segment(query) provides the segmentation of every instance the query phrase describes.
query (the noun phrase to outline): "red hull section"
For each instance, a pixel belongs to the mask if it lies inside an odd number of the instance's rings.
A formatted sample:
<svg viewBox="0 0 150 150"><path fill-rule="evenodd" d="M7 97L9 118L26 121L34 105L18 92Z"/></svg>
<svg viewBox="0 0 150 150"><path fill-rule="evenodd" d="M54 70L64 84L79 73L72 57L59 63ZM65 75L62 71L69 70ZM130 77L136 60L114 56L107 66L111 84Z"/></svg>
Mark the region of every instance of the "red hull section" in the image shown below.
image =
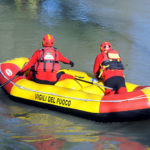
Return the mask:
<svg viewBox="0 0 150 150"><path fill-rule="evenodd" d="M1 71L0 76L0 82L1 86L3 84L15 76L16 74L20 69L18 66L10 63L4 63L6 64L1 64L0 67L1 67L0 70ZM4 87L7 92L10 93L11 89L13 85L12 83L9 83L4 86ZM20 76L12 80L13 84L14 83L23 78L24 77ZM5 75L5 79L4 77Z"/></svg>
<svg viewBox="0 0 150 150"><path fill-rule="evenodd" d="M106 96L103 97L100 105L100 113L109 113L116 112L129 111L133 110L144 109L149 108L149 103L148 99L144 93L145 92L143 92L139 90L140 91L131 92L124 94L118 94L114 95Z"/></svg>

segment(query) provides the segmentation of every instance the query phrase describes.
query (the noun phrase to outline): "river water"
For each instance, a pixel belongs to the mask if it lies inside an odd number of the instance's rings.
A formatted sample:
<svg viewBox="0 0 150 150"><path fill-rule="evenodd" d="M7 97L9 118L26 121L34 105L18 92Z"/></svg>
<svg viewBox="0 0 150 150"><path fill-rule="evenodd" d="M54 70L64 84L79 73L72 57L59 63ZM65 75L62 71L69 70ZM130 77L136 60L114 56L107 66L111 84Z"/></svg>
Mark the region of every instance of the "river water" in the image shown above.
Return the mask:
<svg viewBox="0 0 150 150"><path fill-rule="evenodd" d="M95 58L99 51L99 46L102 41L109 41L113 44L113 49L117 49L120 53L123 59L125 66L125 71L126 81L142 85L150 85L150 65L149 61L150 51L149 47L150 41L150 0L128 0L124 1L116 0L57 0L0 0L0 62L17 57L30 57L36 49L41 48L41 40L44 34L50 33L55 36L55 45L65 56L74 61L75 65L73 69L83 71L93 76L92 70ZM27 105L14 102L0 88L0 150L85 150L120 150L146 150L150 149L150 142L149 119L141 121L108 123L97 122L49 110ZM62 67L70 69L70 66L62 64Z"/></svg>

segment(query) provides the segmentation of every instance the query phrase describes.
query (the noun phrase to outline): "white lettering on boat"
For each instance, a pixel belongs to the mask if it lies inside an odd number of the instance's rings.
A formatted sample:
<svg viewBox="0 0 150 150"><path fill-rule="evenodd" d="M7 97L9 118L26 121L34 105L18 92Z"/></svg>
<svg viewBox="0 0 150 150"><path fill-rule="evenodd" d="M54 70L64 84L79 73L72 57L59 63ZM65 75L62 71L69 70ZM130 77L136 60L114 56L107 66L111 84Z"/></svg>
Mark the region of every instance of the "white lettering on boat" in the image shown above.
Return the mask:
<svg viewBox="0 0 150 150"><path fill-rule="evenodd" d="M35 100L37 100L50 103L52 104L56 104L64 106L71 106L71 100L64 99L62 98L58 98L56 99L55 97L51 96L49 96L41 94L36 93L35 96Z"/></svg>
<svg viewBox="0 0 150 150"><path fill-rule="evenodd" d="M13 73L12 72L10 69L6 69L5 71L8 76L12 76Z"/></svg>

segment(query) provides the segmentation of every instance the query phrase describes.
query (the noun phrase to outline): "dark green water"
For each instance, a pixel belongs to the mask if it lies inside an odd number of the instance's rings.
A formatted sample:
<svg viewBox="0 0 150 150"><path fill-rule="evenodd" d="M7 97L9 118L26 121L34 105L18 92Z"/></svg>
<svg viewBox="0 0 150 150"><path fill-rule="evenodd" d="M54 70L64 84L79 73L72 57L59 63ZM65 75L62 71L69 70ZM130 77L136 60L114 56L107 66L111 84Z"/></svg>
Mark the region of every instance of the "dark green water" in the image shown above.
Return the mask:
<svg viewBox="0 0 150 150"><path fill-rule="evenodd" d="M150 85L150 65L149 61L150 53L149 47L150 39L150 1L146 0L125 0L127 1L113 0L106 1L104 0L68 0L0 0L0 62L16 57L30 57L36 49L41 48L41 40L43 36L48 33L54 35L56 41L55 46L67 57L74 61L75 65L74 69L86 72L93 76L92 71L95 57L99 52L99 44L104 41L110 41L115 49L119 50L126 68L125 73L126 77L126 81L142 85ZM128 150L148 150L150 146L149 138L150 138L149 126L150 120L119 123L100 123L48 110L23 104L14 103L0 88L0 150L85 150ZM62 67L69 68L69 66L62 64Z"/></svg>

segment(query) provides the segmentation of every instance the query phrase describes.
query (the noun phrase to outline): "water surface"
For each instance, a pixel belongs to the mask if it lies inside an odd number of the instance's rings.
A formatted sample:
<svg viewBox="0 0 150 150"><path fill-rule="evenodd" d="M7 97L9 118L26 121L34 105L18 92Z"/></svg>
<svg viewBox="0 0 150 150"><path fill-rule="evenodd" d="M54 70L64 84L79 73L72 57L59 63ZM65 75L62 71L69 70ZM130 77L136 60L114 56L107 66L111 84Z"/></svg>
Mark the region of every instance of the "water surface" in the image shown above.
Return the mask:
<svg viewBox="0 0 150 150"><path fill-rule="evenodd" d="M0 62L17 57L31 57L34 51L41 48L41 42L43 35L49 33L54 35L56 41L55 45L65 56L74 61L75 65L73 69L83 71L93 76L92 71L95 57L99 52L99 46L102 41L110 41L115 49L119 50L126 68L125 73L126 77L126 81L142 85L150 85L150 65L149 61L150 25L150 1L146 0L125 0L127 1L111 0L107 1L103 0L68 0L0 0ZM49 110L14 102L0 89L0 149L5 150L47 150L51 149L58 150L99 150L103 149L140 150L148 150L150 145L149 138L150 138L149 125L149 120L119 123L105 123L97 122ZM69 65L62 64L62 67L72 69Z"/></svg>

